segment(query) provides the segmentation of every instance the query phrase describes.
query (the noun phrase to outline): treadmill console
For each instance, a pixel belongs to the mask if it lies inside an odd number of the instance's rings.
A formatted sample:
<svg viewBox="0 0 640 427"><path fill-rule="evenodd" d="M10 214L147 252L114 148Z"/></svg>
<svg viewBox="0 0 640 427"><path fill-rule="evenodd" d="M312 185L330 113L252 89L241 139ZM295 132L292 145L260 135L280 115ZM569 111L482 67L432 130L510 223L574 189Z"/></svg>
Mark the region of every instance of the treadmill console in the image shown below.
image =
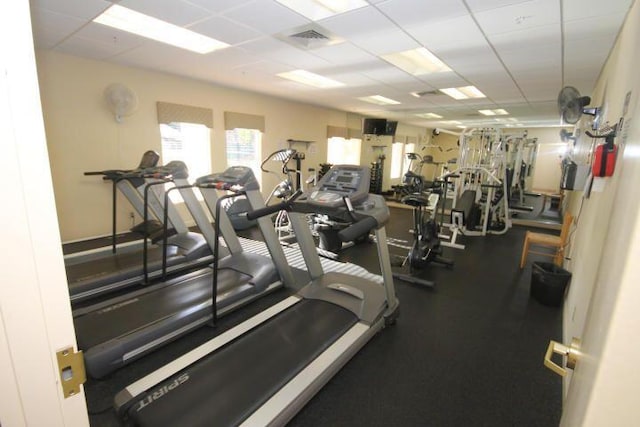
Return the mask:
<svg viewBox="0 0 640 427"><path fill-rule="evenodd" d="M219 189L226 189L225 186L230 188L235 186L242 187L245 191L259 189L259 185L251 168L246 166L233 166L228 168L223 172L198 178L196 184L200 186L216 185L221 184L223 186Z"/></svg>
<svg viewBox="0 0 640 427"><path fill-rule="evenodd" d="M336 165L331 168L320 180L317 185L308 197L308 203L312 205L326 207L335 207L344 206L343 197L348 197L352 204L356 205L361 203L368 198L370 175L369 168L365 166L351 165Z"/></svg>

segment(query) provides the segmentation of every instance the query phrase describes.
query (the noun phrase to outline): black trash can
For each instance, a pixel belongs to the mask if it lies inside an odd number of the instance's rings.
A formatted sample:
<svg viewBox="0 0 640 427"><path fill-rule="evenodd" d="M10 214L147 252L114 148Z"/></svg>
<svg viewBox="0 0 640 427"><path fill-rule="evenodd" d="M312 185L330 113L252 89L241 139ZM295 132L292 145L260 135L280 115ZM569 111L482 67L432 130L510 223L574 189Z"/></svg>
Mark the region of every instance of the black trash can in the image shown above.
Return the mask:
<svg viewBox="0 0 640 427"><path fill-rule="evenodd" d="M533 262L532 267L532 275L531 280L530 295L543 305L558 307L562 305L566 287L571 278L571 273L564 269L552 263L544 262Z"/></svg>

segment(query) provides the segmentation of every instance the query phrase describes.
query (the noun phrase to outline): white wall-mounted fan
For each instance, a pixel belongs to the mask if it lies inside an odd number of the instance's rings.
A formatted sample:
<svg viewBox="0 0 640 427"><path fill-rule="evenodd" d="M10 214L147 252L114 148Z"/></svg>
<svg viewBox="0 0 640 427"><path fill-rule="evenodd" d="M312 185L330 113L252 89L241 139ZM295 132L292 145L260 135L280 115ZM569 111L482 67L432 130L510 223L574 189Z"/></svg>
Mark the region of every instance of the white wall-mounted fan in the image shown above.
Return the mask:
<svg viewBox="0 0 640 427"><path fill-rule="evenodd" d="M561 138L562 143L563 142L568 142L572 141L575 144L577 137L571 132L566 129L561 129L559 133Z"/></svg>
<svg viewBox="0 0 640 427"><path fill-rule="evenodd" d="M570 124L576 124L579 120L582 114L587 114L597 116L599 112L600 108L584 108L591 103L591 98L588 96L581 96L579 92L575 87L569 86L565 86L559 93L557 102L560 115L564 122Z"/></svg>
<svg viewBox="0 0 640 427"><path fill-rule="evenodd" d="M115 119L118 123L122 122L123 117L131 115L136 110L138 103L138 98L134 91L120 83L112 83L104 89L104 96L105 100L110 110L114 115Z"/></svg>

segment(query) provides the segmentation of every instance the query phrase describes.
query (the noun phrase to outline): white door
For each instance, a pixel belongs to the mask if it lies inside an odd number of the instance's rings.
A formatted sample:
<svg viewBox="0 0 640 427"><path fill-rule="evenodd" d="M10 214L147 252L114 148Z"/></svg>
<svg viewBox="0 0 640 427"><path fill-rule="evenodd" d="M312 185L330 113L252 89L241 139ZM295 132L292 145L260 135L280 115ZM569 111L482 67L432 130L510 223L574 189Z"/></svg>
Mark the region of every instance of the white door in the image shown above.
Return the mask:
<svg viewBox="0 0 640 427"><path fill-rule="evenodd" d="M576 368L568 384L561 425L566 426L640 426L640 401L638 390L640 371L636 364L640 362L640 344L637 339L640 328L640 190L640 112L637 106L640 93L640 83L636 73L640 65L640 6L637 2L632 8L607 65L603 71L600 86L606 85L610 114L607 118L614 123L624 115L625 127L616 139L622 154L617 156L616 176L607 180L617 180L617 186L603 185L603 192L591 197L611 200L609 213L596 216L593 225L581 222L584 246L598 254L582 264L598 264L597 269L582 268L595 278L593 289L586 298L579 298L576 305L565 307L565 342L576 336L583 340ZM572 280L571 286L579 290L582 284ZM611 199L604 197L612 191L616 191ZM604 232L602 241L596 236ZM588 240L602 242L595 244Z"/></svg>
<svg viewBox="0 0 640 427"><path fill-rule="evenodd" d="M584 331L573 333L583 340L576 368L571 378L563 410L561 426L623 426L640 425L640 401L638 397L638 385L640 381L640 370L636 365L640 360L640 345L637 340L640 329L640 217L640 193L635 188L640 181L640 122L637 118L627 141L633 144L626 147L624 169L608 231L608 236L603 248L602 259L586 320ZM578 282L571 286L579 286Z"/></svg>
<svg viewBox="0 0 640 427"><path fill-rule="evenodd" d="M0 213L0 241L3 245L0 266L2 273L0 292L0 381L3 386L0 395L0 424L10 426L77 426L89 425L84 395L82 391L66 400L63 396L57 371L56 351L76 345L63 261L41 109L31 29L29 2L25 0L4 2L0 20L0 168L2 174L2 185Z"/></svg>

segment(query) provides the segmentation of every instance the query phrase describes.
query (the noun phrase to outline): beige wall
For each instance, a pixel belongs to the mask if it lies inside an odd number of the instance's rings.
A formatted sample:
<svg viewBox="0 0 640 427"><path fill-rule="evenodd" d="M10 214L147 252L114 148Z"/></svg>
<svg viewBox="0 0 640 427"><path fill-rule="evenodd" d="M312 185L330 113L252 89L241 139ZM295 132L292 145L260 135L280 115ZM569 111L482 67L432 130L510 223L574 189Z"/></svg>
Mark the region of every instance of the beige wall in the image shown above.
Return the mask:
<svg viewBox="0 0 640 427"><path fill-rule="evenodd" d="M151 149L160 151L160 137L156 114L156 101L162 101L211 108L214 114L214 128L212 132L212 167L215 172L226 168L224 125L224 111L233 111L265 116L266 124L262 148L263 155L284 147L287 139L318 141L311 146L297 145L293 148L306 152L306 159L302 165L304 171L326 161L326 125L361 127L361 116L230 88L221 87L190 79L61 54L49 51L37 51L37 60L45 123L61 234L64 241L110 233L111 187L95 177L83 177L83 171L134 168L144 151ZM103 92L106 86L115 82L123 83L135 91L139 100L138 110L118 124L103 102ZM128 214L131 210L123 199L119 204L118 221L120 230L126 230L131 224ZM268 175L263 183L263 193L267 194L278 179ZM415 135L425 130L409 126L404 129L400 123L399 132ZM363 143L369 156L363 156L362 163L368 165L374 153Z"/></svg>

